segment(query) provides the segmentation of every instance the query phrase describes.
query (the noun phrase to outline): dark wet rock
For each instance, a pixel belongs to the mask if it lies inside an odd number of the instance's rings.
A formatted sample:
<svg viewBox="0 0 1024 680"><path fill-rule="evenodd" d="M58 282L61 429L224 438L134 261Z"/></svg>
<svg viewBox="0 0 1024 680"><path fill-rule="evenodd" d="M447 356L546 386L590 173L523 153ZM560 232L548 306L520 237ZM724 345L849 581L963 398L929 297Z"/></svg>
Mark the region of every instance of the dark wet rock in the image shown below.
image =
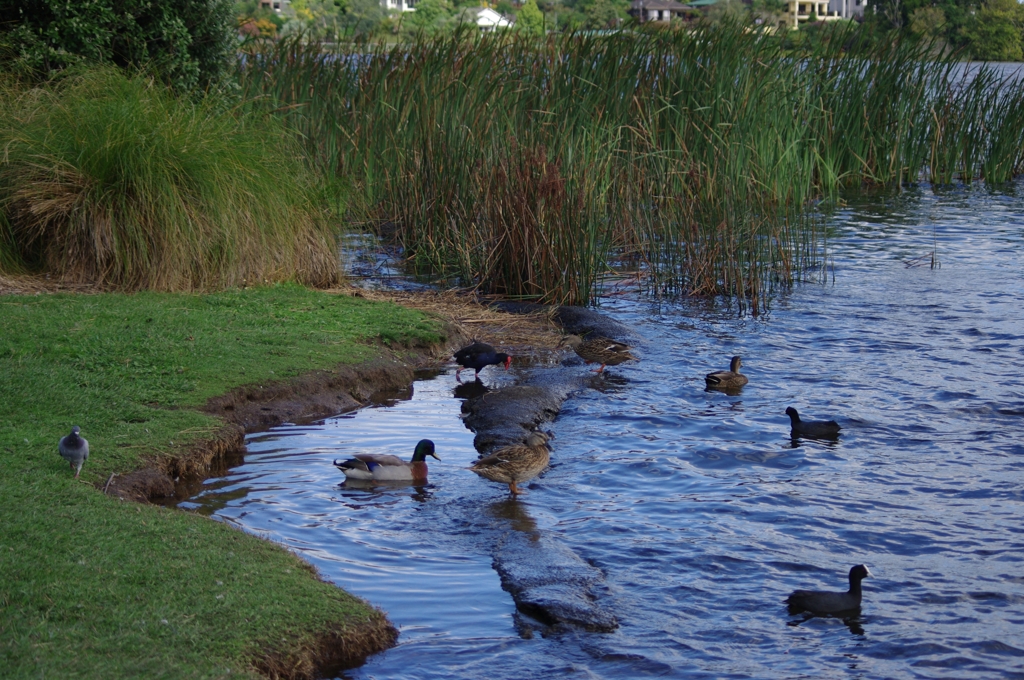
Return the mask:
<svg viewBox="0 0 1024 680"><path fill-rule="evenodd" d="M556 370L538 372L528 377L523 384L491 390L481 396L466 400L462 406L466 426L477 434L473 444L482 455L496 448L522 443L528 434L556 417L562 404L571 392L581 387L579 377Z"/></svg>
<svg viewBox="0 0 1024 680"><path fill-rule="evenodd" d="M608 316L589 308L576 306L560 306L555 308L552 317L566 332L582 336L592 334L622 341L636 338L637 334L629 327ZM533 303L502 301L493 304L494 307L506 312L516 314L529 314L549 311L552 307Z"/></svg>
<svg viewBox="0 0 1024 680"><path fill-rule="evenodd" d="M553 632L568 628L580 628L596 632L609 632L619 627L616 617L597 603L595 591L604 587L603 575L600 570L588 564L573 551L543 534L508 531L502 537L494 554L494 565L504 587L512 596L518 609L523 613L551 627Z"/></svg>
<svg viewBox="0 0 1024 680"><path fill-rule="evenodd" d="M566 332L583 336L591 334L621 341L632 339L637 337L635 332L627 326L605 315L585 307L559 306L552 317Z"/></svg>
<svg viewBox="0 0 1024 680"><path fill-rule="evenodd" d="M609 632L619 627L616 617L598 603L598 597L605 589L604 575L552 535L539 531L520 500L510 499L492 504L488 513L503 529L493 553L494 566L505 589L512 595L517 607L517 627L523 637L532 637L535 624L546 634L578 629L596 632ZM465 425L476 434L474 446L482 455L502 446L521 444L531 432L556 418L564 401L574 392L587 387L622 389L622 384L610 380L608 376L561 367L536 370L525 375L517 385L495 389L466 400L462 406ZM592 310L576 307L559 307L554 316L568 332L586 334L593 333L616 339L637 337L628 327ZM513 313L534 313L547 308L527 303L503 303L496 306ZM558 460L558 449L555 443L551 460Z"/></svg>

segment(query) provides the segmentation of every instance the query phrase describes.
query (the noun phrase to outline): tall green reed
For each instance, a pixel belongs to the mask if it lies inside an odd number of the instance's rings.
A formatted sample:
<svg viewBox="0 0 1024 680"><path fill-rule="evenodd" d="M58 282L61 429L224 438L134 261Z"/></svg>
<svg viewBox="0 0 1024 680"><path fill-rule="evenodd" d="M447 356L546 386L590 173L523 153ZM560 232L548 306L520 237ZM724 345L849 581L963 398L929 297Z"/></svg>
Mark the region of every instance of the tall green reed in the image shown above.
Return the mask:
<svg viewBox="0 0 1024 680"><path fill-rule="evenodd" d="M813 221L813 202L837 197L845 186L862 183L897 184L929 176L1002 181L1020 172L1022 91L983 66L970 81L957 86L952 58L933 59L929 45L905 41L868 41L851 29L837 31L804 56L785 51L781 39L730 24L689 31L654 31L598 37L580 34L534 39L518 35L478 36L465 31L397 46L327 52L316 44L286 40L248 55L238 70L244 92L300 133L318 166L352 183L350 216L354 221L393 226L415 269L506 295L588 303L610 269L630 269L654 292L733 296L757 309L771 290L813 272L824 256L824 235Z"/></svg>

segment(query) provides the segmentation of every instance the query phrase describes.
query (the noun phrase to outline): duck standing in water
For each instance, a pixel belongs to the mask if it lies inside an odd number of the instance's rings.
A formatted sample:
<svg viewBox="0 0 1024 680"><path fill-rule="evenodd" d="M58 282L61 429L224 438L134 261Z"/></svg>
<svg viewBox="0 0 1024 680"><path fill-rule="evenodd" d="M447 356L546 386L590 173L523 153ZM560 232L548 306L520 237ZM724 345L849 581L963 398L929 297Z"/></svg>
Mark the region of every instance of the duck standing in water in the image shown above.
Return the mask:
<svg viewBox="0 0 1024 680"><path fill-rule="evenodd" d="M490 365L504 364L505 371L509 369L512 357L506 353L496 352L494 347L488 344L479 342L474 339L473 343L456 351L453 357L460 366L456 373L457 380L461 382L460 374L463 369L474 369L476 378L481 369Z"/></svg>
<svg viewBox="0 0 1024 680"><path fill-rule="evenodd" d="M507 484L512 495L517 495L525 492L517 488L517 484L526 482L535 477L546 468L550 460L547 436L540 432L532 432L526 439L524 444L505 447L478 461L468 469L491 481Z"/></svg>
<svg viewBox="0 0 1024 680"><path fill-rule="evenodd" d="M61 456L69 462L71 469L75 471L74 477L77 479L84 463L87 459L89 454L89 446L87 440L80 436L80 427L76 425L72 428L70 433L60 439L58 449Z"/></svg>
<svg viewBox="0 0 1024 680"><path fill-rule="evenodd" d="M722 390L737 389L748 383L748 377L738 372L742 364L740 356L733 356L730 363L730 369L727 371L719 371L707 374L705 378L707 388L710 389Z"/></svg>
<svg viewBox="0 0 1024 680"><path fill-rule="evenodd" d="M614 366L637 358L630 354L631 349L628 345L603 337L594 337L586 340L576 335L568 335L559 342L558 347L567 346L573 349L577 355L583 359L587 364L594 363L601 363L600 369L594 369L594 372L602 373L606 365Z"/></svg>
<svg viewBox="0 0 1024 680"><path fill-rule="evenodd" d="M434 443L427 438L417 442L411 462L406 462L393 455L360 454L343 461L334 460L334 464L350 479L365 481L410 481L416 483L426 483L428 471L425 457L431 456L440 461L440 457L436 456Z"/></svg>
<svg viewBox="0 0 1024 680"><path fill-rule="evenodd" d="M792 407L787 407L786 414L790 417L791 423L791 437L796 438L802 437L806 438L827 439L834 439L838 438L841 427L834 421L802 421L796 409Z"/></svg>
<svg viewBox="0 0 1024 680"><path fill-rule="evenodd" d="M862 564L852 567L849 573L849 592L812 591L802 590L795 591L787 598L786 603L791 614L796 614L802 612L821 615L835 615L855 611L860 608L862 600L861 580L872 575L866 566Z"/></svg>

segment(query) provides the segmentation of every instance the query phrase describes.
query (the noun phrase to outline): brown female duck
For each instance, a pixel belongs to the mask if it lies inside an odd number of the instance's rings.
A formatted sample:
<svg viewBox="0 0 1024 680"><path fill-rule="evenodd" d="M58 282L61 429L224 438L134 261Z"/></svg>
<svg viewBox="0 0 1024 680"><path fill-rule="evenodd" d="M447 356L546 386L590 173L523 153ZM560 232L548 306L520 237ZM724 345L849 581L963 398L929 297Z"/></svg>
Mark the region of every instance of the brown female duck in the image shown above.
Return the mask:
<svg viewBox="0 0 1024 680"><path fill-rule="evenodd" d="M740 356L733 356L730 363L730 369L727 371L719 371L707 374L705 379L707 387L711 389L736 389L748 383L748 378L739 372L742 363Z"/></svg>
<svg viewBox="0 0 1024 680"><path fill-rule="evenodd" d="M594 337L586 340L576 335L568 335L559 342L559 347L566 346L570 347L587 363L601 363L601 367L594 372L602 373L606 365L617 365L624 362L637 359L629 353L631 348L627 345L604 337Z"/></svg>
<svg viewBox="0 0 1024 680"><path fill-rule="evenodd" d="M517 484L528 481L538 475L548 464L550 459L546 436L541 432L532 432L526 439L525 444L505 447L478 461L468 469L491 481L507 484L511 493L515 495L525 493L517 488Z"/></svg>

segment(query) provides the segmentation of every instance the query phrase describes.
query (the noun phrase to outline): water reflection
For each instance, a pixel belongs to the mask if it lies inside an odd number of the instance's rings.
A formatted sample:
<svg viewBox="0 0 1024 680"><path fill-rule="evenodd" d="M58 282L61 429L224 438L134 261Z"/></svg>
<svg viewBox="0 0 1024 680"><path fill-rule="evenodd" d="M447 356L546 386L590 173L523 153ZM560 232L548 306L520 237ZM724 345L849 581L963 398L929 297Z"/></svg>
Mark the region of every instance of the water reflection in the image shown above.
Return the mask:
<svg viewBox="0 0 1024 680"><path fill-rule="evenodd" d="M606 369L605 373L588 375L584 377L581 382L584 386L601 393L609 394L620 393L627 389L630 385L630 380L627 376L616 373L609 373Z"/></svg>
<svg viewBox="0 0 1024 680"><path fill-rule="evenodd" d="M408 489L412 492L407 494L411 499L423 503L432 497L432 487L428 484L418 484L412 481L397 481L363 480L349 478L338 485L342 491L367 491L366 499L377 499L389 497L393 497L394 492Z"/></svg>
<svg viewBox="0 0 1024 680"><path fill-rule="evenodd" d="M1019 527L1024 505L1024 378L1014 369L1024 352L1021 300L1024 289L1024 199L1019 192L921 189L856 199L835 213L829 237L835 260L835 283L801 286L774 301L769 315L743 319L713 302L604 300L604 308L647 338L644 360L602 376L587 374L553 426L560 442L552 464L525 499L497 499L493 486L464 469L477 458L450 373L417 383L412 399L312 426L251 437L245 464L209 484L191 506L280 541L313 562L326 577L383 608L401 629L400 645L348 674L355 679L592 677L612 680L651 677L700 678L882 677L899 679L1024 677L1020 635L1024 597L1024 539ZM620 627L615 633L519 639L514 605L491 565L495 536L502 532L559 541L602 572ZM837 619L788 620L777 604L803 582L799 570L831 574L854 556L885 571L865 595L862 616ZM445 463L431 466L429 486L364 490L340 487L330 460L354 452L395 453L397 439L414 442L422 436L433 438ZM813 415L843 414L844 428L840 441L794 437L782 410L789 403L813 405ZM756 356L741 397L704 392L703 374L725 354ZM905 267L902 261L935 248L943 268Z"/></svg>
<svg viewBox="0 0 1024 680"><path fill-rule="evenodd" d="M479 397L490 391L488 387L478 378L470 382L463 382L456 385L453 391L453 396L456 398L466 400Z"/></svg>
<svg viewBox="0 0 1024 680"><path fill-rule="evenodd" d="M491 503L487 508L488 515L505 523L510 528L519 532L537 535L538 531L537 523L530 514L526 504L513 497Z"/></svg>
<svg viewBox="0 0 1024 680"><path fill-rule="evenodd" d="M730 386L706 385L704 392L713 392L722 393L731 396L740 396L743 390L743 386L734 387Z"/></svg>
<svg viewBox="0 0 1024 680"><path fill-rule="evenodd" d="M850 633L856 636L865 636L864 622L860 610L855 613L848 613L844 615L822 615L802 614L796 619L787 621L786 625L792 627L797 627L816 620L834 620L841 621L849 629Z"/></svg>

